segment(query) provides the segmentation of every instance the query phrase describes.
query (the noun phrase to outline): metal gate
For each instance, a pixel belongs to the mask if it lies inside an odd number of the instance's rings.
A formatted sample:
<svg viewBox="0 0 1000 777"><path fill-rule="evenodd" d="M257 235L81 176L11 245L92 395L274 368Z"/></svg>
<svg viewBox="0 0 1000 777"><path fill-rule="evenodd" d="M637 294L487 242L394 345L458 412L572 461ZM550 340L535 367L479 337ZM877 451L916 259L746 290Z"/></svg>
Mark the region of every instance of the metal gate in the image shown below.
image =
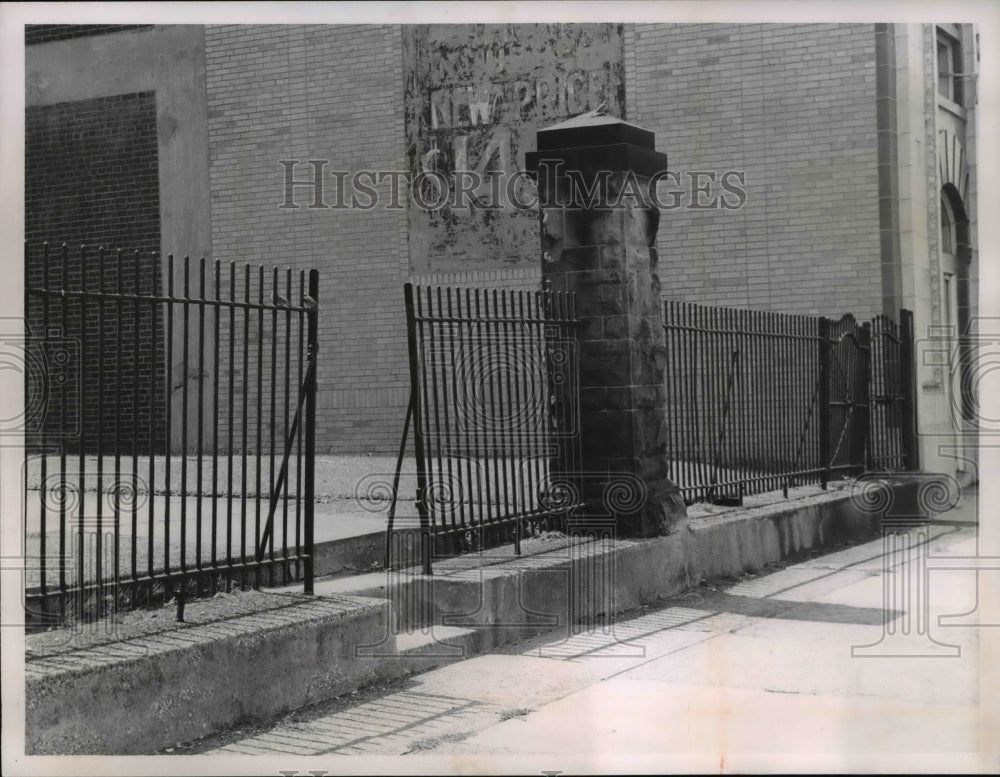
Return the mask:
<svg viewBox="0 0 1000 777"><path fill-rule="evenodd" d="M313 575L313 509L318 307L318 271L166 258L92 248L50 250L47 244L24 252L29 281L25 293L26 462L24 467L26 596L28 625L104 615L116 609L153 605L174 597L181 619L185 599L231 589L300 580L311 592Z"/></svg>
<svg viewBox="0 0 1000 777"><path fill-rule="evenodd" d="M861 474L865 468L865 451L868 421L868 391L871 326L866 322L860 325L850 313L835 321L821 317L819 328L820 345L819 428L821 460L824 466L821 482L824 488L830 479Z"/></svg>
<svg viewBox="0 0 1000 777"><path fill-rule="evenodd" d="M913 313L903 308L898 324L885 314L875 317L872 322L871 349L871 376L870 387L871 417L868 448L868 469L874 471L918 470L914 400L915 393L914 380Z"/></svg>

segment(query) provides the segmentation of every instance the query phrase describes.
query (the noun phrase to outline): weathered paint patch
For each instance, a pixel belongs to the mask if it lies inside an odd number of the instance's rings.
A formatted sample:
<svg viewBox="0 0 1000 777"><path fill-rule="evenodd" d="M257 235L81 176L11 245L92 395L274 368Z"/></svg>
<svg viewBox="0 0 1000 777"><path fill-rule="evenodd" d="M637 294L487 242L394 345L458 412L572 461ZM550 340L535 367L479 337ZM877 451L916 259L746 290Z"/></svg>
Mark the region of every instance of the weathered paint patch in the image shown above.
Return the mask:
<svg viewBox="0 0 1000 777"><path fill-rule="evenodd" d="M409 202L410 267L412 272L457 271L526 265L538 260L537 212L509 207L507 183L523 165L526 152L535 151L536 130L607 103L610 114L624 115L624 45L621 25L537 24L502 25L468 24L464 25L418 25L404 28L405 120L411 177L425 171L443 174L454 192L456 170L476 173L486 183L474 193L499 208L453 207L454 201L435 211ZM524 203L533 199L532 185L520 180L514 196Z"/></svg>

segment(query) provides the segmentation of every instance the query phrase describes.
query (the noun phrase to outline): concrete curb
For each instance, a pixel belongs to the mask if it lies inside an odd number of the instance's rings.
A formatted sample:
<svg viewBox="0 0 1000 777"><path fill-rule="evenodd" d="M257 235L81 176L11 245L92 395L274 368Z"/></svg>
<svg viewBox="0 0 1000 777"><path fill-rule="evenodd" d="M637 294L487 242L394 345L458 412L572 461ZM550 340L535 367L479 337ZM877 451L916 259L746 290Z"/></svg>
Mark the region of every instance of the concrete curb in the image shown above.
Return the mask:
<svg viewBox="0 0 1000 777"><path fill-rule="evenodd" d="M27 752L36 754L141 753L213 733L242 722L260 720L382 680L398 677L552 629L566 629L568 635L579 624L610 628L614 614L679 593L706 578L737 575L836 542L865 539L879 530L881 515L864 509L849 489L784 503L689 520L688 527L656 539L573 542L558 550L473 568L468 557L437 562L434 576L417 575L418 567L385 574L385 585L373 584L373 574L360 576L357 589L325 595L280 610L181 629L60 656L33 658L26 663ZM916 498L917 481L896 478L891 487L895 504L909 504ZM392 622L412 632L393 635L386 626ZM388 602L364 596L386 596ZM426 626L421 636L411 631Z"/></svg>

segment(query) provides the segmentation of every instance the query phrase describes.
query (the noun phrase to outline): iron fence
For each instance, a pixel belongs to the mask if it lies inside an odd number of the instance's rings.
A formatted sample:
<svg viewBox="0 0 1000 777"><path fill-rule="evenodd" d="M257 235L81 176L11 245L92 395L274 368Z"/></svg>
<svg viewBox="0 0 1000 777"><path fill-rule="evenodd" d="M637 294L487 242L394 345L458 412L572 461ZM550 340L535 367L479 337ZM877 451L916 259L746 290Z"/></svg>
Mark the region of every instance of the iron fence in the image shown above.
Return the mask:
<svg viewBox="0 0 1000 777"><path fill-rule="evenodd" d="M53 251L46 243L34 253L25 245L25 265L34 268L25 291L26 437L29 444L24 473L26 558L31 561L26 590L29 623L105 614L107 610L151 605L174 596L182 619L184 600L225 589L303 580L307 592L312 588L315 399L318 313L318 273L245 264L152 258L84 246L72 253L65 244Z"/></svg>
<svg viewBox="0 0 1000 777"><path fill-rule="evenodd" d="M575 316L573 294L545 290L537 292L405 285L405 294L411 382L411 405L417 473L417 505L424 536L423 566L429 575L432 557L484 549L511 542L520 554L520 539L552 529L564 529L566 517L575 507L557 475L579 469L579 438L573 420L577 415Z"/></svg>
<svg viewBox="0 0 1000 777"><path fill-rule="evenodd" d="M872 344L873 323L860 323L849 314L836 321L819 317L709 306L668 300L663 307L666 342L665 391L670 475L689 504L698 501L738 504L748 495L813 483L826 487L829 480L858 474L874 466L915 467L915 441L896 432L889 422L912 417L912 389L905 374L913 362L904 337L882 317L875 321L876 342ZM887 385L895 387L888 414L884 400ZM874 397L874 412L870 408L869 393Z"/></svg>

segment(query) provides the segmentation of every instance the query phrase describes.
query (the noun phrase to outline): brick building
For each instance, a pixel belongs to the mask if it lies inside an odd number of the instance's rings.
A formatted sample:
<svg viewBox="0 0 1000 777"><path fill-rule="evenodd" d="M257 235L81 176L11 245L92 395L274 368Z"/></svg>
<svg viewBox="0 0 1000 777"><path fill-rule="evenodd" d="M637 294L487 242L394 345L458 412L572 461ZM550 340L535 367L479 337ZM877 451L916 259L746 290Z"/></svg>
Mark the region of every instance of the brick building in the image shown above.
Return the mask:
<svg viewBox="0 0 1000 777"><path fill-rule="evenodd" d="M27 30L27 238L100 242L287 267L318 267L321 273L321 368L317 446L323 451L391 453L398 444L408 393L402 285L405 281L531 288L540 278L536 215L528 208L428 207L406 184L422 173L452 176L456 170L516 179L539 128L605 103L610 112L653 131L674 175L663 183L659 271L664 297L766 310L866 317L913 308L918 336L933 327L965 329L977 311L975 78L978 40L973 25L869 24L519 24L399 26L35 26ZM919 367L918 406L926 469L956 469L938 453L942 440L958 440L956 460L966 455L947 364ZM99 218L95 197L78 197L72 209L49 197L70 158L87 160L74 174L104 180L109 192L131 192L136 207ZM128 150L121 163L109 164L109 152Z"/></svg>

